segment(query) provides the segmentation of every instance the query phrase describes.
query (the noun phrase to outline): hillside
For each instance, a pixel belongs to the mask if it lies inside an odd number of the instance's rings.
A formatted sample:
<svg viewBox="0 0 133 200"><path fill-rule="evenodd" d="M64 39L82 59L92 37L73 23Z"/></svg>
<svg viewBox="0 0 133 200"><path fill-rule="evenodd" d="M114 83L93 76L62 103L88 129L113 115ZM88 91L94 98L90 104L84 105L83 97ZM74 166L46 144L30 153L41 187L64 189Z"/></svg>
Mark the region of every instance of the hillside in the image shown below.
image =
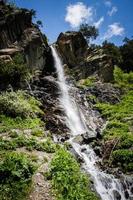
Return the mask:
<svg viewBox="0 0 133 200"><path fill-rule="evenodd" d="M68 31L59 35L56 42L51 47L48 42L47 36L41 32L38 25L33 23L34 11L20 8L0 1L0 200L84 200L111 200L133 199L133 108L132 104L133 100L133 76L131 58L126 60L128 53L127 49L133 49L132 40L127 40L121 48L106 42L101 46L91 46L80 31Z"/></svg>

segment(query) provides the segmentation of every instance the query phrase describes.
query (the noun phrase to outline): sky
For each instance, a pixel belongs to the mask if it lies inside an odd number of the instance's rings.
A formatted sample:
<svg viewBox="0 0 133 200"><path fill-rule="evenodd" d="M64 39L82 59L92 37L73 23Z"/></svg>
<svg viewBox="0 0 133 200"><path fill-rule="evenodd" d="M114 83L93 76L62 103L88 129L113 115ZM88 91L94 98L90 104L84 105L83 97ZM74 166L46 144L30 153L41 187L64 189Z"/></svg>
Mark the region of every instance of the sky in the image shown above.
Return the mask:
<svg viewBox="0 0 133 200"><path fill-rule="evenodd" d="M88 23L90 25L95 25L99 30L99 35L97 39L92 43L101 44L105 40L113 42L117 45L121 45L124 38L126 37L131 38L133 35L133 0L78 0L80 1L74 0L13 0L19 8L20 7L36 10L36 17L33 21L41 20L44 26L41 28L42 32L46 34L50 43L55 42L58 36L61 32L70 31L78 31L80 24L84 23Z"/></svg>

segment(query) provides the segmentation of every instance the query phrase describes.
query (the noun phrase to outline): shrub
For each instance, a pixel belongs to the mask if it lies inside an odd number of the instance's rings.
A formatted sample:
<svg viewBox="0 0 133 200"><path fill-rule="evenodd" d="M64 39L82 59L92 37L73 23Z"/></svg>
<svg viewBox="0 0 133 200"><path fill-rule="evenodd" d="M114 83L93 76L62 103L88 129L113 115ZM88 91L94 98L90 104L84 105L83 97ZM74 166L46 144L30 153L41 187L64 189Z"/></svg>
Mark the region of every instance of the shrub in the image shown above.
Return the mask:
<svg viewBox="0 0 133 200"><path fill-rule="evenodd" d="M25 154L21 153L11 152L9 152L4 155L4 158L1 158L0 167L0 199L3 200L14 200L25 199L25 197L28 191L31 184L31 179L36 169L36 168L30 160Z"/></svg>
<svg viewBox="0 0 133 200"><path fill-rule="evenodd" d="M77 200L75 199L82 200L96 200L98 199L96 195L92 192L90 190L88 178L80 171L80 168L78 164L71 154L67 151L61 148L56 152L56 154L52 161L51 166L50 176L48 176L52 178L52 184L54 189L55 189L57 197L57 199L62 200Z"/></svg>
<svg viewBox="0 0 133 200"><path fill-rule="evenodd" d="M132 171L133 169L132 167L131 169L131 165L133 168L133 152L132 150L128 150L122 149L120 150L115 150L112 155L112 162L115 166L119 166L121 167L126 171Z"/></svg>
<svg viewBox="0 0 133 200"><path fill-rule="evenodd" d="M3 114L8 116L15 117L27 118L29 117L33 118L37 117L38 114L42 114L42 112L39 107L41 105L39 101L38 101L33 97L30 96L24 92L19 90L20 91L14 92L3 92L0 96L0 114L3 115Z"/></svg>
<svg viewBox="0 0 133 200"><path fill-rule="evenodd" d="M15 57L14 55L13 61L7 62L2 62L1 60L0 65L0 81L1 85L6 85L11 84L13 86L18 87L21 83L22 82L29 77L29 71L27 65L26 65L22 54L18 53Z"/></svg>
<svg viewBox="0 0 133 200"><path fill-rule="evenodd" d="M116 84L117 82L117 85L123 88L133 88L133 72L128 73L124 73L120 68L116 67L115 66L114 73L114 79Z"/></svg>
<svg viewBox="0 0 133 200"><path fill-rule="evenodd" d="M82 80L78 81L77 85L82 88L89 87L93 86L95 81L95 77L89 77L85 79L80 79Z"/></svg>

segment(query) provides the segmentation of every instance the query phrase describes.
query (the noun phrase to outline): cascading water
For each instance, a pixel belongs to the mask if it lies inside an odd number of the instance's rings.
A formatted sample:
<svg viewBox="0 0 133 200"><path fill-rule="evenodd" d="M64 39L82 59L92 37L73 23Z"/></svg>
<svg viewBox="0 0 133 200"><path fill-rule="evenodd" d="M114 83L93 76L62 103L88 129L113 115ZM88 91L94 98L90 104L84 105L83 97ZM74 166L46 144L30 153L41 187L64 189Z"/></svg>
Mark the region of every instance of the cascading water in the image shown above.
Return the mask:
<svg viewBox="0 0 133 200"><path fill-rule="evenodd" d="M58 83L61 94L60 97L60 104L63 108L66 116L66 121L67 125L71 132L71 137L70 141L74 149L80 157L82 157L84 161L84 167L87 172L91 175L94 182L94 185L97 192L100 196L102 200L125 200L124 189L122 185L119 180L114 177L113 175L107 174L104 172L100 171L96 165L96 163L98 159L94 152L92 148L87 145L80 145L77 143L73 141L74 136L77 135L82 134L89 131L87 128L82 112L79 110L73 98L73 101L69 94L69 89L67 84L66 84L63 66L60 58L56 50L52 45L51 47L52 53L54 60L55 67L57 71L58 79ZM80 150L82 149L84 148L86 149L85 153ZM132 199L132 197L130 198L128 199Z"/></svg>

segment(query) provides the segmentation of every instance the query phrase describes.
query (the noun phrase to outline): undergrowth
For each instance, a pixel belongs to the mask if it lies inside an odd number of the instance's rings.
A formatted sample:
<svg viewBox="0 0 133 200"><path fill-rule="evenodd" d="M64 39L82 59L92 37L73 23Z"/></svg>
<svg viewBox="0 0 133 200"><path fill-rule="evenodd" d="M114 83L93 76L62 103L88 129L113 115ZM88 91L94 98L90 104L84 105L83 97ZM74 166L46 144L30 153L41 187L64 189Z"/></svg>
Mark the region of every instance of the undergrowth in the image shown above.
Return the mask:
<svg viewBox="0 0 133 200"><path fill-rule="evenodd" d="M23 153L11 152L7 152L4 154L0 155L0 199L3 200L25 200L28 192L31 185L32 179L31 179L36 169L36 167L28 157L28 156Z"/></svg>
<svg viewBox="0 0 133 200"><path fill-rule="evenodd" d="M102 116L107 118L108 119L108 123L106 128L103 133L104 139L106 140L110 140L114 139L118 142L117 143L113 149L111 157L112 165L119 167L125 172L132 171L133 168L131 167L132 165L133 151L131 150L133 146L133 104L132 106L133 100L133 73L129 73L129 74L122 72L119 68L115 68L114 74L115 80L115 84L120 87L124 91L124 95L122 97L120 102L116 104L112 105L113 104L98 103L96 104L96 108L101 112Z"/></svg>
<svg viewBox="0 0 133 200"><path fill-rule="evenodd" d="M55 191L57 200L98 200L98 198L95 193L90 190L90 183L88 178L84 173L80 171L80 167L79 165L74 158L69 152L62 148L61 148L56 152L55 156L52 161L51 165L51 169L50 173L52 180L52 184L54 191Z"/></svg>

